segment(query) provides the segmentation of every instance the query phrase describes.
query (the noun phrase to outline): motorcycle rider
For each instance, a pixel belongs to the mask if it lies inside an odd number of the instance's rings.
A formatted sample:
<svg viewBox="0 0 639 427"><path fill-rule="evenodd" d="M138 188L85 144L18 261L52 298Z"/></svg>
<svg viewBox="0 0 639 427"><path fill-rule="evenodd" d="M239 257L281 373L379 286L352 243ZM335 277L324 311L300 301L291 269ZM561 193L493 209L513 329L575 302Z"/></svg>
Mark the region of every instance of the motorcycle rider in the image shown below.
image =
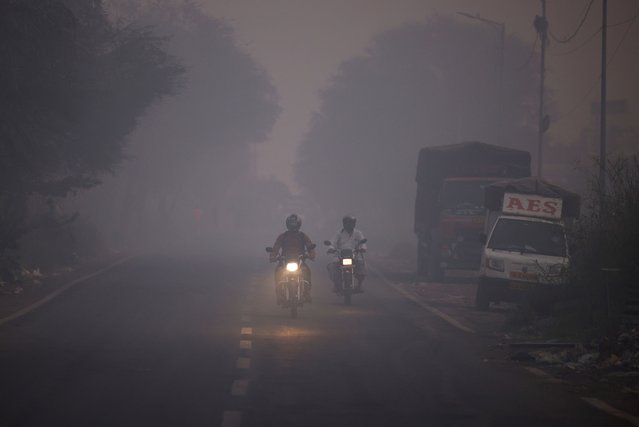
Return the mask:
<svg viewBox="0 0 639 427"><path fill-rule="evenodd" d="M282 256L286 259L296 259L301 255L307 253L309 259L314 260L316 255L312 241L305 233L300 231L302 220L297 214L292 214L287 217L285 222L287 230L278 236L273 246L273 250L270 254L270 262L276 262L281 251ZM306 263L302 263L301 268L302 277L306 282L303 291L303 297L306 302L311 302L311 272ZM283 279L284 270L285 266L279 263L275 270L275 287L278 304L282 304L282 298L283 292L281 292L280 285Z"/></svg>
<svg viewBox="0 0 639 427"><path fill-rule="evenodd" d="M363 254L366 250L366 244L359 245L359 242L365 238L363 234L360 230L355 228L356 222L356 217L349 214L343 217L342 221L343 227L341 231L337 233L331 242L332 247L338 252L343 249L350 249L354 250L359 247L358 251L355 255L354 262L355 264L354 273L357 283L356 282L355 292L364 292L362 287L366 274L366 269ZM339 261L335 261L329 265L329 269L334 286L334 291L338 291L340 276L339 265Z"/></svg>

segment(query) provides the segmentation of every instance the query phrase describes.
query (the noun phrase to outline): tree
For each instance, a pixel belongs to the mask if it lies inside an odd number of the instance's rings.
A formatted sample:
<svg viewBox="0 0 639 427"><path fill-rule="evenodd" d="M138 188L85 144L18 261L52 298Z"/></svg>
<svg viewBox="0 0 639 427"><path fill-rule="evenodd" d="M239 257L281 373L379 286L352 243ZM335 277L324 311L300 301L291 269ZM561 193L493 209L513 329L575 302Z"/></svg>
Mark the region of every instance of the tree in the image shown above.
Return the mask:
<svg viewBox="0 0 639 427"><path fill-rule="evenodd" d="M181 93L153 109L131 137L131 159L126 165L122 179L123 194L116 192L117 206L123 206L118 221L113 227L139 231L149 227L151 235L159 229L165 234L189 218L192 208L202 208L205 212L219 210L222 198L241 181L246 181L251 173L252 145L266 140L279 112L276 93L266 73L253 58L236 46L231 28L201 11L197 5L187 0L109 0L109 12L116 20L123 19L123 24L148 25L170 38L168 50L180 58L187 70Z"/></svg>
<svg viewBox="0 0 639 427"><path fill-rule="evenodd" d="M164 41L152 35L149 31L136 28L116 29L107 20L100 1L10 0L0 4L0 185L0 256L8 248L15 247L17 239L27 230L27 200L33 195L65 197L69 192L98 185L101 175L112 171L123 158L124 138L135 126L136 120L148 106L173 90L182 69L163 49Z"/></svg>
<svg viewBox="0 0 639 427"><path fill-rule="evenodd" d="M295 169L298 182L323 205L336 208L335 214L366 212L366 222L370 229L383 227L388 231L406 236L410 233L415 190L414 177L418 151L421 147L473 140L494 142L497 132L496 126L498 82L498 35L490 28L459 22L447 17L436 16L423 23L410 24L384 33L375 39L364 56L351 59L343 63L328 87L322 92L320 109L312 119L309 130L302 142ZM537 79L533 65L521 67L530 56L530 47L513 37L507 37L504 81L503 144L515 148L532 148L536 130L535 112Z"/></svg>

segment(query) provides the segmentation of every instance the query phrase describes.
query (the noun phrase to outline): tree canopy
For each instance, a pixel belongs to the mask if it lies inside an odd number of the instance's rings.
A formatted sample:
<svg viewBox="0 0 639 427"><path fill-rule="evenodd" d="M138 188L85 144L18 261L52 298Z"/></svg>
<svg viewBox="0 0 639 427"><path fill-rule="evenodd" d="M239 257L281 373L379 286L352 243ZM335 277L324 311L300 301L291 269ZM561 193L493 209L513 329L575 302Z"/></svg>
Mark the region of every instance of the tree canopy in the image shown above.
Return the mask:
<svg viewBox="0 0 639 427"><path fill-rule="evenodd" d="M344 62L326 89L322 91L320 108L310 122L310 129L303 139L295 169L297 180L320 204L340 212L366 213L368 226L385 227L387 231L410 233L415 190L414 179L418 152L421 147L473 140L495 143L497 135L499 68L499 35L492 27L462 22L443 16L435 16L422 23L413 23L385 32L374 39L365 55ZM533 146L536 125L535 114L537 78L531 59L531 47L513 37L507 37L505 50L502 146L529 149Z"/></svg>
<svg viewBox="0 0 639 427"><path fill-rule="evenodd" d="M223 205L222 199L241 183L247 184L252 171L253 145L265 141L279 113L277 94L266 72L252 57L238 46L231 28L223 22L204 13L197 4L188 0L108 0L109 11L115 22L153 27L156 32L170 38L167 48L170 53L180 58L186 69L180 93L152 109L131 136L130 161L126 162L120 181L123 190L115 192L118 200L113 203L123 208L117 227L139 229L149 225L149 218L154 218L154 231L159 227L169 232L173 225L184 222L193 208L198 207L209 213ZM141 214L145 219L145 224L133 224Z"/></svg>
<svg viewBox="0 0 639 427"><path fill-rule="evenodd" d="M118 29L111 25L104 12L101 1L69 0L9 0L0 4L0 160L0 251L11 245L23 231L28 197L35 194L61 197L79 188L87 188L98 184L102 174L112 171L123 158L124 138L135 127L137 118L158 99L174 90L183 67L163 49L164 41L147 30L133 27Z"/></svg>

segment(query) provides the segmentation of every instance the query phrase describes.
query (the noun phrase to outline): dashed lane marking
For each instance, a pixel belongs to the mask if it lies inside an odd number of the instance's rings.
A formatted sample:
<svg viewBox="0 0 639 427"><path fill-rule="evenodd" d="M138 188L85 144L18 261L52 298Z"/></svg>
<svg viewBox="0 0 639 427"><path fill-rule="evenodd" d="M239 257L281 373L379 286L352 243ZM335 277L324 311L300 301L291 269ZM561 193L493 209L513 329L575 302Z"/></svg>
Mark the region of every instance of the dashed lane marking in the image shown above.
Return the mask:
<svg viewBox="0 0 639 427"><path fill-rule="evenodd" d="M587 398L583 397L582 400L583 400L592 406L611 415L624 420L628 421L631 425L639 427L639 417L632 415L613 407L606 403L596 398Z"/></svg>
<svg viewBox="0 0 639 427"><path fill-rule="evenodd" d="M251 358L239 357L236 363L236 368L241 369L250 369L251 365Z"/></svg>
<svg viewBox="0 0 639 427"><path fill-rule="evenodd" d="M241 335L244 336L249 336L253 334L253 328L249 327L245 327L241 328Z"/></svg>
<svg viewBox="0 0 639 427"><path fill-rule="evenodd" d="M234 396L243 396L247 394L248 390L249 381L245 379L237 379L232 383L231 390L231 395Z"/></svg>
<svg viewBox="0 0 639 427"><path fill-rule="evenodd" d="M242 417L242 413L238 411L224 411L223 415L221 427L237 427L241 426Z"/></svg>
<svg viewBox="0 0 639 427"><path fill-rule="evenodd" d="M241 340L240 343L240 349L246 350L250 350L252 347L252 341L248 340Z"/></svg>
<svg viewBox="0 0 639 427"><path fill-rule="evenodd" d="M11 321L27 314L33 311L52 300L67 290L83 282L100 275L111 269L137 257L137 255L133 255L119 260L95 272L74 280L64 285L55 291L38 301L30 305L7 317L0 319L0 326Z"/></svg>
<svg viewBox="0 0 639 427"><path fill-rule="evenodd" d="M439 317L448 323L456 328L468 333L476 333L473 329L466 326L462 324L458 321L445 313L435 308L428 305L411 294L403 289L399 286L391 282L387 279L380 273L374 270L374 273L384 281L388 285L404 296L423 308L435 315Z"/></svg>

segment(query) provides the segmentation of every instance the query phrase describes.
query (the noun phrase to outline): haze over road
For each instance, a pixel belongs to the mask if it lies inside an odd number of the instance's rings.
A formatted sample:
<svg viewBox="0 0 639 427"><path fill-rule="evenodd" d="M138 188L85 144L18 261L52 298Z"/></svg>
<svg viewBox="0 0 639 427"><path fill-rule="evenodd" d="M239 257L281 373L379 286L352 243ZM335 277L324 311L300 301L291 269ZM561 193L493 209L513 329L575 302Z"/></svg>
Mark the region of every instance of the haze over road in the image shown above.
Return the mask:
<svg viewBox="0 0 639 427"><path fill-rule="evenodd" d="M518 366L490 357L490 335L463 331L403 296L379 276L371 275L364 295L356 295L350 308L329 291L322 260L312 265L315 279L313 304L304 306L296 320L275 305L271 271L266 260L157 255L135 258L79 285L34 312L1 326L0 374L3 379L0 424L9 426L74 425L353 426L608 426L625 424L591 407L563 386L530 374Z"/></svg>

